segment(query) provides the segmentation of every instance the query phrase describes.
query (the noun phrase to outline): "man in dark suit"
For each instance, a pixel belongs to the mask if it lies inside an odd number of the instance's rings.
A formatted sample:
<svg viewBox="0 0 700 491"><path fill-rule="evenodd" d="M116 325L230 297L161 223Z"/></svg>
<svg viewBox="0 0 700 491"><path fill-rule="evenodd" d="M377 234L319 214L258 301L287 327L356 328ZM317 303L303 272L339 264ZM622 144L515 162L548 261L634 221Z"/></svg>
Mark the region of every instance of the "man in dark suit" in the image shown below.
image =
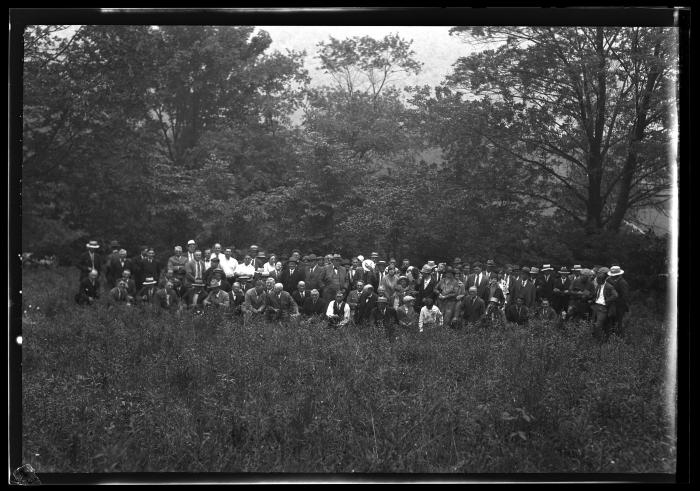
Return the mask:
<svg viewBox="0 0 700 491"><path fill-rule="evenodd" d="M321 316L325 315L327 303L322 299L320 297L320 292L316 289L312 289L310 293L310 297L307 297L302 307L302 313L306 316L315 316L319 315Z"/></svg>
<svg viewBox="0 0 700 491"><path fill-rule="evenodd" d="M369 322L371 326L380 329L384 329L387 338L393 341L396 326L398 323L398 317L396 311L392 308L388 306L388 297L378 296L376 306L371 310Z"/></svg>
<svg viewBox="0 0 700 491"><path fill-rule="evenodd" d="M98 270L94 269L80 282L79 291L75 298L77 303L83 305L90 305L100 298L100 284L98 280Z"/></svg>
<svg viewBox="0 0 700 491"><path fill-rule="evenodd" d="M317 289L321 293L324 287L325 268L323 256L316 257L313 253L309 256L310 262L305 281L307 290Z"/></svg>
<svg viewBox="0 0 700 491"><path fill-rule="evenodd" d="M149 248L148 250L146 259L142 262L142 273L144 277L152 277L159 280L161 273L161 267L160 263L156 260L155 256L155 252L153 248Z"/></svg>
<svg viewBox="0 0 700 491"><path fill-rule="evenodd" d="M550 264L544 264L541 270L541 275L539 283L539 288L536 292L537 300L540 301L547 300L551 303L553 296L553 290L556 279L553 274L553 269Z"/></svg>
<svg viewBox="0 0 700 491"><path fill-rule="evenodd" d="M468 295L462 299L460 307L460 316L465 324L475 324L479 323L483 320L486 309L486 305L483 299L478 296L477 287L472 285L468 290Z"/></svg>
<svg viewBox="0 0 700 491"><path fill-rule="evenodd" d="M365 283L365 272L360 263L359 259L356 257L352 259L350 268L348 270L348 281L350 290L356 288L356 282L359 280Z"/></svg>
<svg viewBox="0 0 700 491"><path fill-rule="evenodd" d="M299 281L297 285L297 289L292 292L292 297L300 308L303 307L305 300L309 297L309 293L306 290L306 286L304 281Z"/></svg>
<svg viewBox="0 0 700 491"><path fill-rule="evenodd" d="M332 263L325 269L324 276L324 288L323 297L327 304L328 303L334 300L337 292L341 290L348 290L348 279L346 269L340 265L341 258L339 254L334 254L332 257Z"/></svg>
<svg viewBox="0 0 700 491"><path fill-rule="evenodd" d="M571 281L569 278L569 272L563 265L559 271L560 277L554 280L552 287L552 299L551 304L555 311L559 314L567 311L569 302L569 292Z"/></svg>
<svg viewBox="0 0 700 491"><path fill-rule="evenodd" d="M373 286L370 284L366 284L361 295L359 297L357 306L355 310L355 317L354 321L356 325L361 325L369 322L371 313L376 305L378 297L374 290Z"/></svg>
<svg viewBox="0 0 700 491"><path fill-rule="evenodd" d="M124 249L120 249L117 257L111 259L107 268L107 273L106 275L107 283L110 288L114 288L116 281L122 277L125 269L131 270L132 267L130 259L127 258L127 251Z"/></svg>
<svg viewBox="0 0 700 491"><path fill-rule="evenodd" d="M466 287L469 288L472 286L475 286L477 290L477 296L483 297L485 289L488 287L490 278L487 273L482 272L481 267L481 263L476 262L473 268L473 273L469 275L468 280Z"/></svg>
<svg viewBox="0 0 700 491"><path fill-rule="evenodd" d="M305 273L303 269L298 267L298 262L294 256L289 259L287 268L282 271L280 284L281 282L285 291L291 294L297 287L300 281L305 281Z"/></svg>
<svg viewBox="0 0 700 491"><path fill-rule="evenodd" d="M520 326L524 326L528 325L528 322L530 311L524 303L524 298L521 296L516 296L516 301L508 306L505 311L506 321L506 325L510 327Z"/></svg>
<svg viewBox="0 0 700 491"><path fill-rule="evenodd" d="M530 268L524 265L521 269L521 273L519 277L512 285L512 295L514 298L523 297L524 304L529 310L534 309L535 303L535 286L530 277Z"/></svg>
<svg viewBox="0 0 700 491"><path fill-rule="evenodd" d="M230 308L234 316L238 316L242 314L242 306L245 300L245 293L242 289L240 282L233 282L230 294Z"/></svg>
<svg viewBox="0 0 700 491"><path fill-rule="evenodd" d="M77 266L80 271L80 281L86 278L92 270L96 270L98 273L98 278L103 265L103 257L97 252L100 246L98 242L92 239L86 246L87 250L80 255Z"/></svg>
<svg viewBox="0 0 700 491"><path fill-rule="evenodd" d="M434 303L436 301L438 294L435 290L436 282L432 276L432 268L425 264L421 270L421 277L416 284L416 300L414 308L418 313L424 304L423 302L426 297L432 298Z"/></svg>

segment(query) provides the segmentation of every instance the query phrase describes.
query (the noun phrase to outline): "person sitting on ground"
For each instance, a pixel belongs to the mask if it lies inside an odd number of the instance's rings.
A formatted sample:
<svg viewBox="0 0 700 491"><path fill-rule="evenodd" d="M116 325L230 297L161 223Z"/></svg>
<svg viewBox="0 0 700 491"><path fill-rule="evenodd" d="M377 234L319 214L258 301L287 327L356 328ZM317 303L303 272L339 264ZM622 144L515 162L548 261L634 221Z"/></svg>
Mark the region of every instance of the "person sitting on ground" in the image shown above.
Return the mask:
<svg viewBox="0 0 700 491"><path fill-rule="evenodd" d="M245 293L242 289L241 282L234 282L232 286L231 292L229 293L230 299L230 308L233 316L238 316L242 315L242 306L244 302L245 298Z"/></svg>
<svg viewBox="0 0 700 491"><path fill-rule="evenodd" d="M162 287L155 292L154 304L158 305L162 308L168 310L177 310L179 307L179 299L176 293L173 289L173 285L171 281L164 281L161 286Z"/></svg>
<svg viewBox="0 0 700 491"><path fill-rule="evenodd" d="M402 304L397 310L397 317L399 325L402 329L413 331L418 329L418 319L419 315L415 310L414 306L415 298L407 294L402 300Z"/></svg>
<svg viewBox="0 0 700 491"><path fill-rule="evenodd" d="M506 309L505 313L506 315L507 326L512 328L516 326L528 326L529 311L526 305L524 305L524 296L518 296L515 303L510 304Z"/></svg>
<svg viewBox="0 0 700 491"><path fill-rule="evenodd" d="M356 315L356 311L359 301L360 296L364 287L364 281L359 279L355 281L356 289L350 292L347 297L347 302L350 308L351 317L354 321Z"/></svg>
<svg viewBox="0 0 700 491"><path fill-rule="evenodd" d="M436 328L443 326L443 317L439 308L433 305L433 300L432 296L427 296L423 298L424 304L420 311L418 327L419 325L419 332Z"/></svg>
<svg viewBox="0 0 700 491"><path fill-rule="evenodd" d="M296 289L292 293L292 297L300 308L302 308L305 301L309 296L308 292L306 290L306 285L304 281L299 281Z"/></svg>
<svg viewBox="0 0 700 491"><path fill-rule="evenodd" d="M328 327L335 328L344 327L349 323L350 317L350 308L347 302L344 301L345 294L345 290L341 290L336 293L336 297L334 301L329 303L326 311L326 315L328 319Z"/></svg>
<svg viewBox="0 0 700 491"><path fill-rule="evenodd" d="M395 327L398 323L398 318L395 310L388 306L388 298L382 295L378 296L376 305L370 314L370 325L376 328L385 330L386 337L391 340L393 340L395 331Z"/></svg>
<svg viewBox="0 0 700 491"><path fill-rule="evenodd" d="M198 279L193 282L186 292L183 298L184 303L188 309L192 309L196 312L203 310L203 302L207 295L204 284L201 279Z"/></svg>
<svg viewBox="0 0 700 491"><path fill-rule="evenodd" d="M362 294L359 296L357 309L356 310L356 317L354 321L356 325L363 325L370 321L370 315L376 304L378 295L374 293L374 289L372 285L368 283L369 284L364 285Z"/></svg>
<svg viewBox="0 0 700 491"><path fill-rule="evenodd" d="M154 277L149 276L144 279L143 285L141 289L137 295L137 299L138 303L143 304L152 304L154 300L156 291L157 291L156 284L157 283Z"/></svg>
<svg viewBox="0 0 700 491"><path fill-rule="evenodd" d="M559 316L555 309L551 307L549 299L543 298L540 307L536 311L534 317L539 320L546 322L558 322Z"/></svg>
<svg viewBox="0 0 700 491"><path fill-rule="evenodd" d="M468 289L468 295L462 299L460 307L460 316L465 327L469 325L477 325L483 321L486 311L486 306L484 300L478 296L478 286L470 286Z"/></svg>
<svg viewBox="0 0 700 491"><path fill-rule="evenodd" d="M266 296L266 307L265 311L267 320L274 321L278 320L282 323L286 324L291 321L295 321L299 314L298 306L290 294L284 290L284 285L281 283L275 283L273 289L273 293Z"/></svg>
<svg viewBox="0 0 700 491"><path fill-rule="evenodd" d="M209 283L210 289L209 293L202 303L205 308L212 307L228 309L230 305L229 294L220 288L222 282L218 279L212 278ZM212 258L213 261L216 258Z"/></svg>
<svg viewBox="0 0 700 491"><path fill-rule="evenodd" d="M308 317L313 316L320 316L325 314L327 305L320 296L320 293L318 289L312 289L310 292L310 297L306 298L304 303L302 309L303 314Z"/></svg>
<svg viewBox="0 0 700 491"><path fill-rule="evenodd" d="M128 293L127 288L127 284L125 280L121 279L117 281L117 286L111 290L110 289L109 295L110 303L114 305L130 305L133 301L133 297Z"/></svg>
<svg viewBox="0 0 700 491"><path fill-rule="evenodd" d="M247 324L254 318L261 318L266 308L266 294L264 290L264 286L262 281L256 280L253 287L249 289L245 292L244 302L242 307L242 311L244 316L244 323Z"/></svg>

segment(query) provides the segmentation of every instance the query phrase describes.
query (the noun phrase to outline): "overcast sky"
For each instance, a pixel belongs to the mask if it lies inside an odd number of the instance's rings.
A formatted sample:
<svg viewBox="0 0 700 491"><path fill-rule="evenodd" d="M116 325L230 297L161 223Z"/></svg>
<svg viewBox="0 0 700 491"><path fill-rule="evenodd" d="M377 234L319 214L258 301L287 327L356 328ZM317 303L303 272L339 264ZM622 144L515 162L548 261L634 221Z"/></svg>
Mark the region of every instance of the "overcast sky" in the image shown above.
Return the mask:
<svg viewBox="0 0 700 491"><path fill-rule="evenodd" d="M451 70L451 66L459 57L468 55L473 48L456 37L449 35L450 26L280 26L258 26L258 30L266 30L272 38L271 50L283 51L287 49L299 51L305 50L307 54L305 65L309 72L312 85L331 84L331 77L319 70L319 60L314 58L317 54L317 43L329 40L330 36L340 39L355 37L369 36L379 40L389 34L397 34L405 40L413 40L412 48L416 54L416 59L424 64L419 75L407 75L400 81L394 83L399 87L410 85L438 85Z"/></svg>

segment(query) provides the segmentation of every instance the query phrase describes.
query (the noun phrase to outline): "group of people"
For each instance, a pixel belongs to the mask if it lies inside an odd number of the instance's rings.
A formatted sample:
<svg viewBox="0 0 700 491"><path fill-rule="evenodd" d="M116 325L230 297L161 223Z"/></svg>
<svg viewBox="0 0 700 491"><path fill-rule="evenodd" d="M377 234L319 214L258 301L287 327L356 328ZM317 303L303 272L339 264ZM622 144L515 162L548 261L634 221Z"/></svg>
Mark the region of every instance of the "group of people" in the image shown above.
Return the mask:
<svg viewBox="0 0 700 491"><path fill-rule="evenodd" d="M288 324L314 316L325 318L330 327L370 325L383 328L391 335L397 327L421 331L444 326L455 328L492 325L523 326L535 318L563 327L566 322L578 319L591 320L593 336L604 341L612 331L621 332L629 306L629 288L620 266L585 268L575 264L570 272L564 265L557 270L549 264L533 267L506 264L497 267L494 261L467 263L456 257L451 264L429 260L420 268L411 265L409 259L384 261L375 251L366 258L361 255L346 260L338 254L303 255L297 249L288 257L267 254L254 244L236 258L232 247L222 248L221 243L203 251L194 240L188 240L186 250L177 245L165 264L157 260L153 247L142 247L140 253L131 258L117 241L111 241L108 255L101 255L98 241L90 241L79 261L80 285L76 300L79 304L91 304L100 299L103 283L109 304L150 305L169 310L192 310L199 313L212 307L247 322L256 317Z"/></svg>

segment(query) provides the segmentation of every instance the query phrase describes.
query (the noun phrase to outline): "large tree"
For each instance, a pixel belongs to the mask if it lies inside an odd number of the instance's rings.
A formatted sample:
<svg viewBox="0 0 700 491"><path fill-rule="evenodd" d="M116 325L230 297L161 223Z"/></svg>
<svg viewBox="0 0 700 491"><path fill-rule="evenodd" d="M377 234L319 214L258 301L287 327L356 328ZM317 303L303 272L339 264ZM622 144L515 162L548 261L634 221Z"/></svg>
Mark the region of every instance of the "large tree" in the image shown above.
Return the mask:
<svg viewBox="0 0 700 491"><path fill-rule="evenodd" d="M511 192L552 207L591 233L599 229L618 230L629 212L636 208L661 205L668 199L669 175L668 147L673 133L669 117L676 107L675 88L677 57L676 51L677 37L673 29L630 27L506 27L464 28L450 30L470 42L486 41L489 49L458 59L445 87L463 92L466 97L456 103L461 107L462 139L472 140L462 148L478 149L493 171Z"/></svg>

